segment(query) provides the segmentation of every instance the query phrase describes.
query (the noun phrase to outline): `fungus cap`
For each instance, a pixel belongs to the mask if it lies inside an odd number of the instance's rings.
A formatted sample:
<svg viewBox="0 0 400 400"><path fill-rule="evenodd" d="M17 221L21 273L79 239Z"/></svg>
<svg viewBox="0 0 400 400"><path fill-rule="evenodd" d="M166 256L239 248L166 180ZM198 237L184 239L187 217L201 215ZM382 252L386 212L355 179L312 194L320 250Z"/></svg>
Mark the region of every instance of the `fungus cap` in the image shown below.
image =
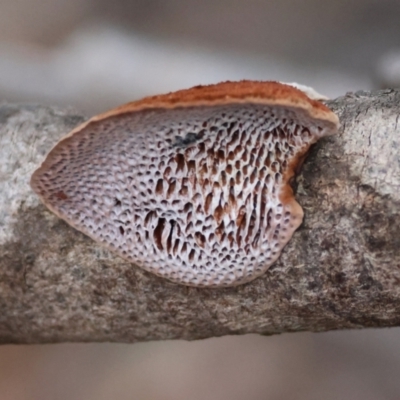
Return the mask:
<svg viewBox="0 0 400 400"><path fill-rule="evenodd" d="M335 133L339 124L338 117L323 104L312 99L296 88L275 82L241 81L202 86L132 102L93 118L75 129L58 142L32 176L30 184L46 206L65 221L122 257L158 275L179 283L192 286L233 286L250 281L265 272L276 259L302 221L303 211L295 200L289 182L312 144L322 137Z"/></svg>

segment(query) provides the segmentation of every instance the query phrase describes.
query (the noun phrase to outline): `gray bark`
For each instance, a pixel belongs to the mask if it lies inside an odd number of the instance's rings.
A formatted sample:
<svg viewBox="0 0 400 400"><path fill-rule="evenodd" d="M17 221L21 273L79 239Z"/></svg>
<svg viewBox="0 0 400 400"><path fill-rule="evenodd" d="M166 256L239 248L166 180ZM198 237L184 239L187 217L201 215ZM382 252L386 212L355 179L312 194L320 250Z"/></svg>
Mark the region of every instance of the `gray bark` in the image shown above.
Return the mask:
<svg viewBox="0 0 400 400"><path fill-rule="evenodd" d="M336 329L400 326L400 161L400 90L387 90L373 93L360 92L336 99L328 104L340 117L342 125L341 134L322 140L313 147L297 179L297 199L306 212L304 221L284 250L280 258L263 276L248 284L228 289L203 289L180 286L146 272L112 254L56 217L43 206L29 187L30 175L58 139L85 118L73 112L38 106L2 105L0 111L0 343L34 343L76 341L102 341L125 342L166 339L195 339L232 334L259 333L267 335L291 331L322 331Z"/></svg>

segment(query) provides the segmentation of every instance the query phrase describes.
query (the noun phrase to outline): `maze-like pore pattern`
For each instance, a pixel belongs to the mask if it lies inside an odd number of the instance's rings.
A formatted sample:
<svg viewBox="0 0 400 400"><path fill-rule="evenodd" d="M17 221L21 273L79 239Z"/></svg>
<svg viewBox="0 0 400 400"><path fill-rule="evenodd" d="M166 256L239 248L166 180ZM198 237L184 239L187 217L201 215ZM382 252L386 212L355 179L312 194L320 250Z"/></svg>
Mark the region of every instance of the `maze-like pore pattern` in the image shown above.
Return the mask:
<svg viewBox="0 0 400 400"><path fill-rule="evenodd" d="M85 128L59 143L36 174L33 185L46 204L69 223L123 257L152 272L176 282L197 286L230 286L250 281L264 272L278 257L282 249L302 220L301 209L292 197L288 182L299 157L324 133L322 127L305 125L306 116L294 110L255 104L239 105L228 105L145 110L123 114L92 122Z"/></svg>

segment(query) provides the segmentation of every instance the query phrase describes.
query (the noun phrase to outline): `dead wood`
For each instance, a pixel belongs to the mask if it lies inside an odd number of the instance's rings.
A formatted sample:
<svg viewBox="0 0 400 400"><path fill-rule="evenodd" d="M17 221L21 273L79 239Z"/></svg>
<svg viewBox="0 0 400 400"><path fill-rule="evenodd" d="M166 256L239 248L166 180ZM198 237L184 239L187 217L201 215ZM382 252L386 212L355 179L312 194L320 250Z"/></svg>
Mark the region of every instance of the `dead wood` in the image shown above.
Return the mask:
<svg viewBox="0 0 400 400"><path fill-rule="evenodd" d="M282 256L263 276L248 284L228 289L197 289L177 285L155 276L113 255L53 215L42 205L29 187L30 175L58 139L85 118L71 111L44 107L3 104L0 111L0 343L35 343L77 341L99 341L130 342L166 339L195 339L232 334L259 333L267 335L291 331L322 331L336 329L400 326L400 111L400 90L386 90L372 93L360 92L336 99L328 104L340 117L342 129L339 135L322 140L313 147L297 179L297 199L306 212L304 222L284 250Z"/></svg>

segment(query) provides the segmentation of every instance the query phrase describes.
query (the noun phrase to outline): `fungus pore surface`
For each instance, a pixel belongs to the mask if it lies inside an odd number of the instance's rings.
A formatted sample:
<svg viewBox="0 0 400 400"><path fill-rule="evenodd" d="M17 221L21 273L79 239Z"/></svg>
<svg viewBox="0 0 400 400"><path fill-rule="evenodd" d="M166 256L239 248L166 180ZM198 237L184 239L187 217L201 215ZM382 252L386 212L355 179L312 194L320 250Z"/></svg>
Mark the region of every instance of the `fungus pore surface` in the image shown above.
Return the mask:
<svg viewBox="0 0 400 400"><path fill-rule="evenodd" d="M42 165L32 176L31 185L47 206L71 225L124 258L158 275L178 283L193 286L233 286L250 281L265 272L279 256L283 248L302 221L303 211L294 198L289 182L310 146L321 137L335 133L338 123L337 116L322 104L309 98L299 90L279 83L241 81L194 88L138 101L93 118L70 133L53 148Z"/></svg>

